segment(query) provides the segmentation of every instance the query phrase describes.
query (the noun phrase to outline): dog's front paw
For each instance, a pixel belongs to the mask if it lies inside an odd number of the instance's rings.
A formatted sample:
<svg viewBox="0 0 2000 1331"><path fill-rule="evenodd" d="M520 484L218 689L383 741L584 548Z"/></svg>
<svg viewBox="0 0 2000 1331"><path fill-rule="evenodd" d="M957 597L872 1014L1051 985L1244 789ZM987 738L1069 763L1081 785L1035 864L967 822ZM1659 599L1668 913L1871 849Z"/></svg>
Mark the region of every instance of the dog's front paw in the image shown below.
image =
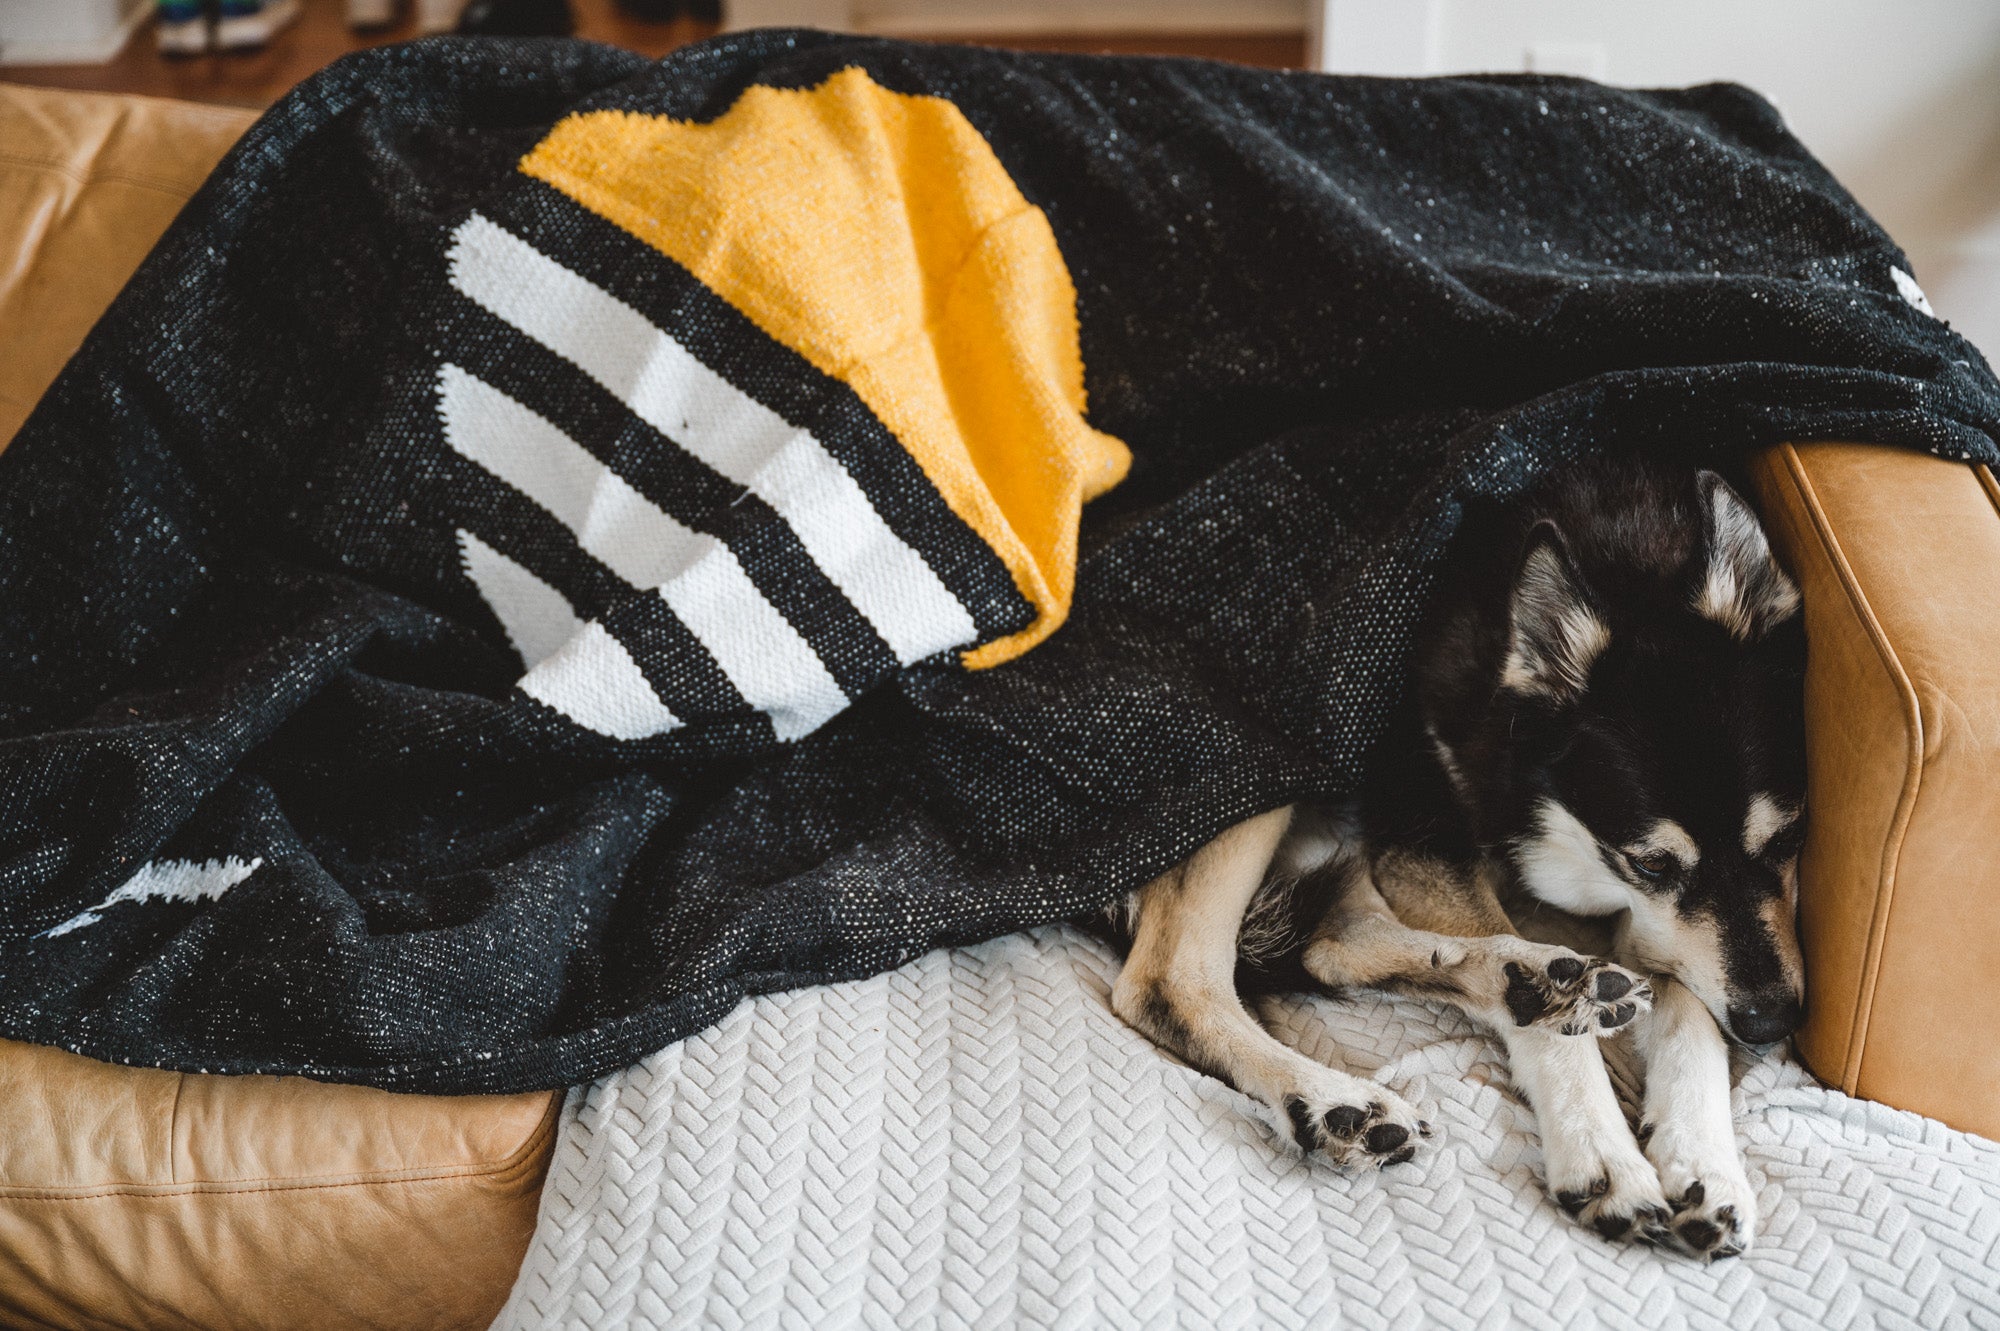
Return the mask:
<svg viewBox="0 0 2000 1331"><path fill-rule="evenodd" d="M1587 958L1563 948L1537 945L1543 955L1530 960L1510 960L1504 965L1506 1007L1517 1026L1533 1026L1568 1035L1609 1035L1622 1029L1652 1006L1652 988L1645 978L1609 962Z"/></svg>
<svg viewBox="0 0 2000 1331"><path fill-rule="evenodd" d="M1597 1151L1580 1142L1571 1149L1554 1151L1547 1163L1549 1190L1562 1209L1610 1241L1633 1240L1658 1246L1672 1243L1671 1212L1654 1167L1632 1146Z"/></svg>
<svg viewBox="0 0 2000 1331"><path fill-rule="evenodd" d="M1404 1163L1414 1158L1433 1131L1404 1100L1385 1089L1370 1086L1365 1097L1357 1099L1351 1091L1330 1086L1325 1088L1299 1087L1284 1096L1282 1107L1290 1133L1303 1151L1324 1153L1337 1167L1347 1168L1359 1165L1382 1167Z"/></svg>
<svg viewBox="0 0 2000 1331"><path fill-rule="evenodd" d="M1695 1256L1714 1261L1739 1255L1751 1247L1758 1216L1755 1197L1732 1141L1719 1149L1689 1140L1686 1134L1649 1126L1642 1128L1647 1150L1673 1211L1670 1227L1679 1245Z"/></svg>

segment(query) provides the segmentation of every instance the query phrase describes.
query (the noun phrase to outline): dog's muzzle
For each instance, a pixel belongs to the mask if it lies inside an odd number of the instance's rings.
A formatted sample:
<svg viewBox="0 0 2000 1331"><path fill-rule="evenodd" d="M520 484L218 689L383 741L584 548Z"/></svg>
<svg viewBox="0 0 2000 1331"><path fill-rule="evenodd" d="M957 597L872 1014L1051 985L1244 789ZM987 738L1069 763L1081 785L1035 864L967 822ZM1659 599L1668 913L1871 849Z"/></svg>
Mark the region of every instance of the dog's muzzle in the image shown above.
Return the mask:
<svg viewBox="0 0 2000 1331"><path fill-rule="evenodd" d="M1766 1045L1775 1043L1792 1034L1803 1021L1803 1005L1797 997L1789 993L1780 993L1729 1006L1726 1013L1731 1035L1746 1045Z"/></svg>

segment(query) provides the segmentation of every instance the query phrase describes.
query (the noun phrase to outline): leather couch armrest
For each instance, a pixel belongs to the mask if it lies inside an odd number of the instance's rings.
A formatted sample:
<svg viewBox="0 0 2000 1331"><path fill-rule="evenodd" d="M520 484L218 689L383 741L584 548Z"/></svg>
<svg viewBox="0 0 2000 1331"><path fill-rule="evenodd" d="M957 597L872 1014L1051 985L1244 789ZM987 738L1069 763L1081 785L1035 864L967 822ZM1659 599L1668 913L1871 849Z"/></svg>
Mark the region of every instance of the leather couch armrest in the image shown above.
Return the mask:
<svg viewBox="0 0 2000 1331"><path fill-rule="evenodd" d="M1754 478L1772 540L1802 586L1809 648L1806 690L1809 833L1801 869L1801 929L1807 967L1808 1013L1796 1045L1820 1077L1846 1092L1920 1113L1989 1137L2000 1137L2000 856L1994 853L2000 825L2000 488L1988 470L1899 450L1842 443L1783 445L1758 459Z"/></svg>

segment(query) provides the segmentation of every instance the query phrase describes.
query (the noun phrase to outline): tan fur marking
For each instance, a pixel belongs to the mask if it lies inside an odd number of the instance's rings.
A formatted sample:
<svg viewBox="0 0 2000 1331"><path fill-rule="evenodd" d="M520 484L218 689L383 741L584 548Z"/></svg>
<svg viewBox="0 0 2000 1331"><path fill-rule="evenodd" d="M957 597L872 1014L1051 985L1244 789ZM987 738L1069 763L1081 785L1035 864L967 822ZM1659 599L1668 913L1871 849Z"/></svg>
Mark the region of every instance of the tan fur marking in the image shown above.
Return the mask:
<svg viewBox="0 0 2000 1331"><path fill-rule="evenodd" d="M1799 608L1801 598L1796 585L1777 565L1760 522L1741 498L1718 477L1711 477L1707 522L1710 556L1703 583L1694 600L1696 612L1725 628L1737 639L1748 641L1791 617Z"/></svg>
<svg viewBox="0 0 2000 1331"><path fill-rule="evenodd" d="M1804 963L1794 921L1796 904L1793 892L1788 891L1784 896L1767 901L1759 910L1759 915L1775 941L1782 970L1789 988L1796 994L1804 992ZM1790 882L1796 883L1795 873Z"/></svg>
<svg viewBox="0 0 2000 1331"><path fill-rule="evenodd" d="M1664 818L1655 821L1642 842L1626 849L1635 854L1660 852L1672 855L1685 868L1693 868L1700 860L1700 851L1694 840L1678 822Z"/></svg>
<svg viewBox="0 0 2000 1331"><path fill-rule="evenodd" d="M1789 827L1798 819L1801 811L1796 807L1788 807L1768 793L1759 793L1753 797L1746 813L1742 837L1742 843L1746 854L1754 858L1760 855L1773 838Z"/></svg>
<svg viewBox="0 0 2000 1331"><path fill-rule="evenodd" d="M1558 696L1583 691L1594 663L1610 645L1609 627L1580 600L1560 557L1548 544L1537 544L1525 559L1514 595L1509 651L1502 667L1500 684L1519 693Z"/></svg>
<svg viewBox="0 0 2000 1331"><path fill-rule="evenodd" d="M1686 985L1719 1022L1725 1022L1729 998L1718 921L1705 914L1686 915L1670 904L1636 893L1621 942L1640 968L1674 977Z"/></svg>
<svg viewBox="0 0 2000 1331"><path fill-rule="evenodd" d="M1466 779L1458 763L1456 753L1439 735L1434 725L1426 724L1425 731L1441 768L1455 791L1462 799L1467 791Z"/></svg>
<svg viewBox="0 0 2000 1331"><path fill-rule="evenodd" d="M1433 858L1396 850L1378 855L1374 867L1374 887L1396 918L1415 929L1462 937L1477 937L1516 932L1488 882L1478 875L1472 883L1449 871Z"/></svg>

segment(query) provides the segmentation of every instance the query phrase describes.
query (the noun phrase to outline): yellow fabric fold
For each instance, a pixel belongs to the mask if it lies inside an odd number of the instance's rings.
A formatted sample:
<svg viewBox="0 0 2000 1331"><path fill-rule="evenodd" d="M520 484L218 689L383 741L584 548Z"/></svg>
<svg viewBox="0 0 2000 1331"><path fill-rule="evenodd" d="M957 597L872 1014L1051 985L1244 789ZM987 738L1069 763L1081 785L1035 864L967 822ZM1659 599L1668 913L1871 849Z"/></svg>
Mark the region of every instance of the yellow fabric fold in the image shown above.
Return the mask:
<svg viewBox="0 0 2000 1331"><path fill-rule="evenodd" d="M978 669L1011 659L1048 636L1066 617L1073 591L1080 506L1124 479L1131 458L1124 444L1087 425L1074 287L1045 216L1024 198L981 135L949 100L886 91L859 68L848 68L809 90L750 87L726 113L706 125L615 110L569 116L521 161L521 169L674 259L774 339L851 388L913 457L952 511L994 550L1037 615L1028 629L964 652L965 665Z"/></svg>

